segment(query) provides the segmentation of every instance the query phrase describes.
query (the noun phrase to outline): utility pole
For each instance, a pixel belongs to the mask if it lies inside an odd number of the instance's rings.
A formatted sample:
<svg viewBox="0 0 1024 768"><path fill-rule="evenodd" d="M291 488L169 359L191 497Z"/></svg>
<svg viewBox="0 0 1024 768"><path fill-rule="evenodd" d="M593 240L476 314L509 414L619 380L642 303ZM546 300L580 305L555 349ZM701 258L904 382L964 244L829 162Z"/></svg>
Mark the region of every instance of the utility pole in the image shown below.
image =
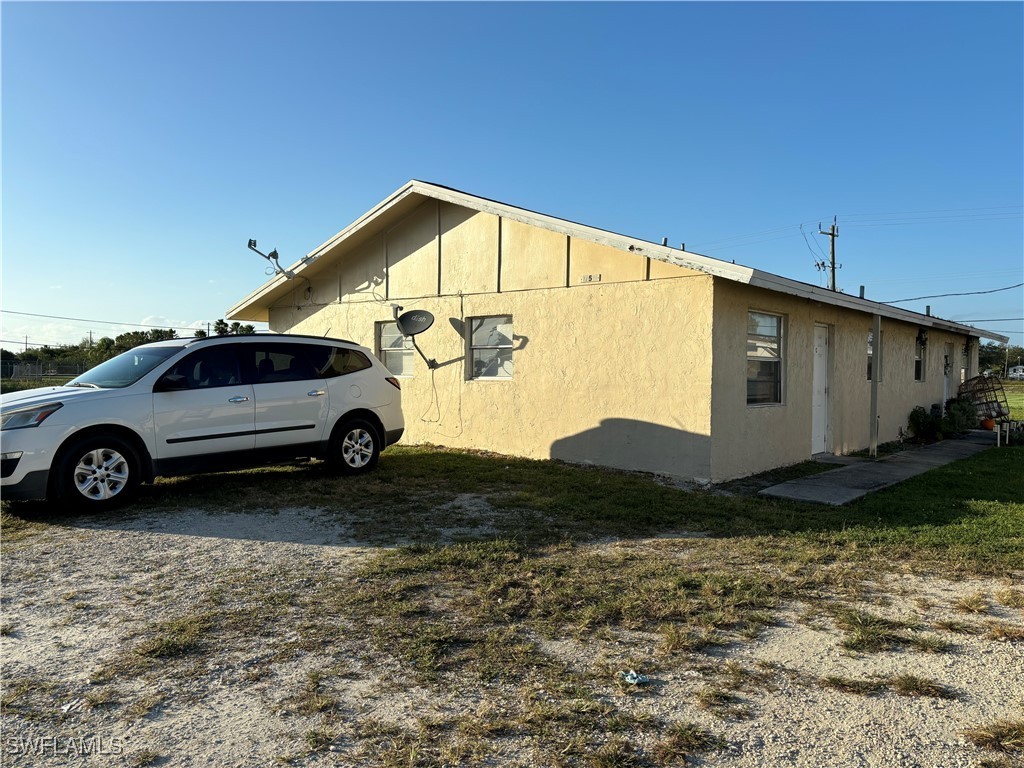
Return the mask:
<svg viewBox="0 0 1024 768"><path fill-rule="evenodd" d="M836 285L836 277L835 242L838 235L837 217L834 217L834 221L828 232L822 231L820 222L819 225L819 234L830 236L830 290L834 292L837 290Z"/></svg>

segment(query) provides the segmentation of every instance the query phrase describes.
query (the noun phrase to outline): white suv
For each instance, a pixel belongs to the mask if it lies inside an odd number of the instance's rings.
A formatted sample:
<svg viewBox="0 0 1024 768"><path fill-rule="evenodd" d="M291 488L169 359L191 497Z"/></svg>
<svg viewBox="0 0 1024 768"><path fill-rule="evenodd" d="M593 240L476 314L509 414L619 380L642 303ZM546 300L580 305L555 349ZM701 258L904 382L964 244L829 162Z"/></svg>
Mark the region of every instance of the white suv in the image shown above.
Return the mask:
<svg viewBox="0 0 1024 768"><path fill-rule="evenodd" d="M156 477L233 469L306 457L324 458L337 471L353 474L374 468L381 450L399 440L404 430L399 383L367 349L348 341L307 336L262 334L173 340L139 346L101 364L63 386L33 389L0 396L0 490L4 499L49 499L97 510L128 500L139 483Z"/></svg>

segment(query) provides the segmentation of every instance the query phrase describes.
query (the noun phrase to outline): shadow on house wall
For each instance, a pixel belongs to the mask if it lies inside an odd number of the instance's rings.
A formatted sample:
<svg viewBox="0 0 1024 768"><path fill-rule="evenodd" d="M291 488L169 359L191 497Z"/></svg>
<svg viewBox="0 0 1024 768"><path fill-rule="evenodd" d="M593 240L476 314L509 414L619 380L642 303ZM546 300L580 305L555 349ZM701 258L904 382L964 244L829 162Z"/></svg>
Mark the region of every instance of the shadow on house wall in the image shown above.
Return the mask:
<svg viewBox="0 0 1024 768"><path fill-rule="evenodd" d="M669 475L687 479L708 479L711 475L710 461L711 443L709 436L696 434L688 431L631 419L611 418L602 420L599 426L571 436L557 440L551 445L550 457L568 462L590 464Z"/></svg>

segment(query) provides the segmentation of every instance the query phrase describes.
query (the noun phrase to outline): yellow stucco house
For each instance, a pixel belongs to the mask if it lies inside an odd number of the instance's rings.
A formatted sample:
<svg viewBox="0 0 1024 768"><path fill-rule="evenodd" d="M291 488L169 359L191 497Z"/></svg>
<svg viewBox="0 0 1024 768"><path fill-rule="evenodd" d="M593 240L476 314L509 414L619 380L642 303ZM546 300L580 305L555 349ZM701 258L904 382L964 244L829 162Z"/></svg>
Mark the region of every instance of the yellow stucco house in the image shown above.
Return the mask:
<svg viewBox="0 0 1024 768"><path fill-rule="evenodd" d="M797 462L819 453L845 453L897 438L913 407L941 402L954 395L962 378L976 373L979 337L1007 341L1000 335L821 288L743 266L581 225L421 181L411 181L322 245L248 295L228 312L228 320L268 322L273 331L344 337L370 347L401 380L408 442L487 450L524 457L561 459L717 482ZM432 312L437 321L413 340L397 332L397 308Z"/></svg>

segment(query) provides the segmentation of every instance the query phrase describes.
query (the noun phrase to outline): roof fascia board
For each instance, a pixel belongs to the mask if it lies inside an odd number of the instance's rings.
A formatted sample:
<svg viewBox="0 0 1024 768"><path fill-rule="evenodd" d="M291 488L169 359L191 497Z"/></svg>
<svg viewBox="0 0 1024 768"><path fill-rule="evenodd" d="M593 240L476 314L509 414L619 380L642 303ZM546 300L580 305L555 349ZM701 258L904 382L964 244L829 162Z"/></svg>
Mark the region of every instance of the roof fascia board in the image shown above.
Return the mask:
<svg viewBox="0 0 1024 768"><path fill-rule="evenodd" d="M833 291L740 265L618 234L465 193L454 189L412 179L397 191L291 266L288 271L297 276L309 266L336 246L373 223L403 200L415 194L578 238L680 266L732 281L752 286L905 322L1008 343L1009 337L988 331ZM290 278L278 274L229 310L228 317L273 294ZM239 319L254 319L250 316Z"/></svg>
<svg viewBox="0 0 1024 768"><path fill-rule="evenodd" d="M1009 338L971 327L814 286L773 274L689 252L640 240L542 214L528 211L423 182L412 183L418 192L455 204L529 224L537 225L564 234L621 249L752 286L818 301L923 326L934 327L971 335L978 335L1007 342Z"/></svg>
<svg viewBox="0 0 1024 768"><path fill-rule="evenodd" d="M300 276L307 268L336 245L367 226L402 200L412 194L413 182L409 182L390 196L335 235L294 263L286 269L295 277ZM241 320L257 320L257 314L261 317L269 313L269 307L263 312L251 312L251 305L256 304L265 299L269 301L277 297L278 292L291 278L284 274L278 274L230 308L225 316L229 319L234 319L236 315Z"/></svg>
<svg viewBox="0 0 1024 768"><path fill-rule="evenodd" d="M407 184L328 240L310 252L296 263L291 269L303 268L308 264L319 258L339 243L347 239L370 224L400 202L414 193L417 182L409 182Z"/></svg>
<svg viewBox="0 0 1024 768"><path fill-rule="evenodd" d="M978 328L907 310L814 286L769 273L751 269L751 276L747 283L752 286L822 302L872 315L876 314L891 319L966 335L988 338L1007 343L1008 337Z"/></svg>

